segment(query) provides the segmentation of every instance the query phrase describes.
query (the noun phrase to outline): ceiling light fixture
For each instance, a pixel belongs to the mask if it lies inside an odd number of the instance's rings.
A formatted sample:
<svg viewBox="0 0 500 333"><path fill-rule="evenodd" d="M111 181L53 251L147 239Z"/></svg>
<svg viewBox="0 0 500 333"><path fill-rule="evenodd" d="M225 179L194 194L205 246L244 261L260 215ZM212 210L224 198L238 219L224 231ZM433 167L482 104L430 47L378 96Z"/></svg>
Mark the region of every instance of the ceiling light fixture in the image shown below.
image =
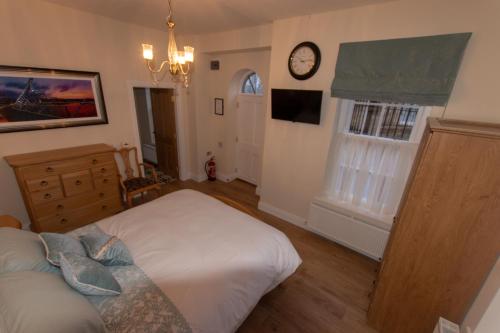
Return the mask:
<svg viewBox="0 0 500 333"><path fill-rule="evenodd" d="M146 61L147 67L152 75L153 81L157 84L164 78L165 74L160 75L167 64L172 81L177 82L182 82L186 88L188 87L190 78L190 64L194 62L194 48L190 46L185 46L183 51L178 51L174 34L175 23L173 21L173 12L171 2L171 0L168 0L169 8L169 14L167 18L168 34L168 41L167 60L162 61L159 68L155 68L153 59L154 59L153 45L147 44L142 44L143 52L143 57Z"/></svg>

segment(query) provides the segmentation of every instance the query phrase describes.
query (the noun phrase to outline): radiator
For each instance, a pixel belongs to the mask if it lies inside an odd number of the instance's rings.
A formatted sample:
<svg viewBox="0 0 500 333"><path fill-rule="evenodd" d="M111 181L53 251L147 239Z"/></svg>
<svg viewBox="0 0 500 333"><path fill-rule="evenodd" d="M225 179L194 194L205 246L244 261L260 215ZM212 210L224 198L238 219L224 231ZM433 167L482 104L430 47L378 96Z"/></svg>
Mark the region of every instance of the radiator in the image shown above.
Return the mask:
<svg viewBox="0 0 500 333"><path fill-rule="evenodd" d="M382 259L383 254L390 232L390 225L384 228L380 228L381 224L376 225L372 222L368 222L356 217L348 215L338 210L328 207L328 208L313 202L310 207L309 218L307 223L310 230L351 249L379 261Z"/></svg>

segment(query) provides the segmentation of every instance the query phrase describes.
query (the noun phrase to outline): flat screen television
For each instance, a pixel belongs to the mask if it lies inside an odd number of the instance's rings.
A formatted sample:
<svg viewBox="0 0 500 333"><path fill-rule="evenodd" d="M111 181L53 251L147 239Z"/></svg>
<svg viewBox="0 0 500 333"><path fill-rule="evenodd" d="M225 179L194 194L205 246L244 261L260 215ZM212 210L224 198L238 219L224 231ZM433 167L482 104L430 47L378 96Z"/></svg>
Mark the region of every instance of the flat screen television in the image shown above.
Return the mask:
<svg viewBox="0 0 500 333"><path fill-rule="evenodd" d="M275 119L314 124L320 124L322 97L322 91L312 90L301 90L279 89L272 89L271 93L272 113L272 118Z"/></svg>

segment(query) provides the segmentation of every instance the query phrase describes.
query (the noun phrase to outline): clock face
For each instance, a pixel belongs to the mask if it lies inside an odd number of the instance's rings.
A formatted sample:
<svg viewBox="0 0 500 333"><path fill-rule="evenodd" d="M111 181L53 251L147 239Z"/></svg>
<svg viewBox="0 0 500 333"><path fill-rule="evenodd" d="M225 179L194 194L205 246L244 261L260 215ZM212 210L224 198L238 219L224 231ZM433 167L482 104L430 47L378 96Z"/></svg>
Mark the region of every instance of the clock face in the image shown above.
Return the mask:
<svg viewBox="0 0 500 333"><path fill-rule="evenodd" d="M291 53L289 59L288 67L290 72L293 77L299 80L303 80L307 79L311 77L316 73L318 69L320 64L321 56L319 48L314 43L310 42L303 42L295 47Z"/></svg>

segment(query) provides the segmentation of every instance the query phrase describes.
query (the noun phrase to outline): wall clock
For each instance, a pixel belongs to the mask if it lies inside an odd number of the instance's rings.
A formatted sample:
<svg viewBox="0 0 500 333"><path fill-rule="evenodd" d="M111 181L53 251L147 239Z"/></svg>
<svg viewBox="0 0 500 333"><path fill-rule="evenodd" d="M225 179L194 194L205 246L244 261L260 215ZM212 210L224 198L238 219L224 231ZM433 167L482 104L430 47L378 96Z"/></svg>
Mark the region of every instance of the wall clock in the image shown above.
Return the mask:
<svg viewBox="0 0 500 333"><path fill-rule="evenodd" d="M289 57L288 64L289 71L292 76L293 77L298 80L304 80L308 79L314 75L319 68L321 60L321 54L320 50L318 46L312 42L307 41L299 44L293 49Z"/></svg>

